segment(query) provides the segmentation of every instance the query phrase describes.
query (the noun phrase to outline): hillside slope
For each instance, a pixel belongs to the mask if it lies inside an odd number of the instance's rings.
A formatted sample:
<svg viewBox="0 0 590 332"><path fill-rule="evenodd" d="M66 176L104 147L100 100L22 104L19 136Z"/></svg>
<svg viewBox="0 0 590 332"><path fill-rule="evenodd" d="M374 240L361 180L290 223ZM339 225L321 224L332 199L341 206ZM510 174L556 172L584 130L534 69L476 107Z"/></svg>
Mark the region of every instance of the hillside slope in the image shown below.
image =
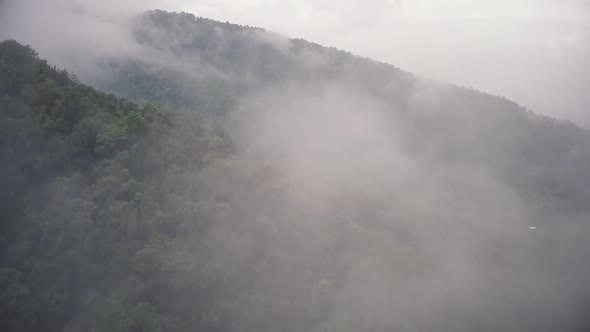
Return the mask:
<svg viewBox="0 0 590 332"><path fill-rule="evenodd" d="M290 40L262 30L197 18L191 15L153 11L137 19L134 32L141 52L104 60L100 77L92 83L127 100L97 91L42 61L32 49L10 40L0 43L0 184L1 240L0 245L0 329L4 331L467 331L586 331L590 301L587 237L590 233L590 139L587 130L537 115L508 100L462 88L431 83L391 66L299 40Z"/></svg>
<svg viewBox="0 0 590 332"><path fill-rule="evenodd" d="M158 198L162 183L173 162L179 165L185 164L183 170L200 168L209 153L221 153L223 141L195 117L183 116L181 122L188 128L180 135L171 128L177 120L173 114L148 103L142 106L97 91L70 79L67 72L53 68L38 58L34 51L13 41L0 43L0 101L2 110L0 148L2 192L0 198L0 208L2 212L0 255L0 282L1 286L0 327L3 331L62 331L67 326L75 330L119 330L143 328L134 325L134 317L156 311L164 320L157 322L169 331L179 323L140 299L149 292L155 292L159 282L149 262L162 250L171 247L179 220L166 214L169 207ZM193 140L190 152L184 150L179 140Z"/></svg>
<svg viewBox="0 0 590 332"><path fill-rule="evenodd" d="M404 144L418 157L437 163L479 163L498 175L502 181L516 187L531 203L550 204L549 209L571 212L585 209L590 195L590 174L581 166L590 164L590 136L588 132L572 124L536 114L509 100L464 88L427 81L390 65L355 56L347 52L325 47L298 39L291 39L257 28L218 22L185 13L171 13L157 10L146 13L135 21L133 35L143 53L105 61L103 69L111 74L97 86L125 97L161 102L216 117L241 108L245 100L266 100L269 95L286 95L285 104L295 103L299 97L331 87L360 91L381 104L396 117L396 129L403 131ZM545 202L532 202L540 195Z"/></svg>

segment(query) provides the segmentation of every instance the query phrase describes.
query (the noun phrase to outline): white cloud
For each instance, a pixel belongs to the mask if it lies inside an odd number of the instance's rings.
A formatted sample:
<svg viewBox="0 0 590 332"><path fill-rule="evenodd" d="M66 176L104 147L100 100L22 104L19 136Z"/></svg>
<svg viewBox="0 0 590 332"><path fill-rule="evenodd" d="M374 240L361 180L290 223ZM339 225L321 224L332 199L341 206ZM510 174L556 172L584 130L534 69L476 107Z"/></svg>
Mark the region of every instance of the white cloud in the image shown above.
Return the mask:
<svg viewBox="0 0 590 332"><path fill-rule="evenodd" d="M121 1L57 0L50 2L38 0L7 0L0 14L0 39L8 35L32 44L41 51L49 44L66 44L68 40L84 33L90 33L90 40L103 38L115 32L105 19L153 8L190 11L197 15L220 20L259 26L294 37L301 37L329 46L334 46L390 63L409 71L438 80L450 82L505 96L541 113L590 123L590 115L585 114L590 99L585 89L590 83L590 3L586 0L373 0L214 0L191 1L171 0L137 0ZM89 26L73 20L72 11L104 19L99 26ZM91 42L77 47L92 47Z"/></svg>
<svg viewBox="0 0 590 332"><path fill-rule="evenodd" d="M391 63L404 69L434 79L471 87L510 98L538 112L589 124L590 114L586 114L590 97L585 90L590 84L590 44L588 40L590 33L590 2L580 0L500 0L456 0L436 1L432 0L392 1L381 0L369 1L356 0L334 1L269 1L247 2L235 0L226 0L206 3L196 2L178 4L178 8L193 11L200 15L265 27L291 36L302 37L327 45L347 49L355 53Z"/></svg>

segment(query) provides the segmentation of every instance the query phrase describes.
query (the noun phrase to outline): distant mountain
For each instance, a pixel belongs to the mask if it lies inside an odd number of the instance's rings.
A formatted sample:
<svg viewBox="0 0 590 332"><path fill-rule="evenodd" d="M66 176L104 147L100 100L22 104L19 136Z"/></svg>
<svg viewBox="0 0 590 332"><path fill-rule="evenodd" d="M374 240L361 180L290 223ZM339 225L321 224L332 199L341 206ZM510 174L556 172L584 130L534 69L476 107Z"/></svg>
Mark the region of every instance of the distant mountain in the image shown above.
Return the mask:
<svg viewBox="0 0 590 332"><path fill-rule="evenodd" d="M560 121L536 114L509 100L464 88L427 81L390 65L355 56L347 52L325 47L299 39L291 39L257 28L218 22L186 13L173 13L157 10L146 13L134 23L134 36L149 57L129 57L108 62L104 69L115 73L99 87L117 94L136 99L150 100L195 110L202 113L217 114L231 111L243 97L264 89L282 87L288 89L290 84L308 85L310 90L323 84L349 84L368 93L398 115L407 141L417 153L438 161L482 163L499 173L507 183L516 183L524 195L548 195L547 200L569 212L586 208L585 203L590 196L590 174L578 166L590 163L590 134L572 123ZM558 182L563 195L574 195L579 199L555 202L556 198L549 193ZM563 183L564 177L577 179Z"/></svg>
<svg viewBox="0 0 590 332"><path fill-rule="evenodd" d="M291 39L263 30L158 10L146 13L132 22L135 51L103 60L93 88L41 60L33 49L11 40L0 43L0 256L0 331L586 331L590 296L587 239L590 234L590 134L570 123L537 115L508 100L468 89L431 82L391 66L302 40Z"/></svg>

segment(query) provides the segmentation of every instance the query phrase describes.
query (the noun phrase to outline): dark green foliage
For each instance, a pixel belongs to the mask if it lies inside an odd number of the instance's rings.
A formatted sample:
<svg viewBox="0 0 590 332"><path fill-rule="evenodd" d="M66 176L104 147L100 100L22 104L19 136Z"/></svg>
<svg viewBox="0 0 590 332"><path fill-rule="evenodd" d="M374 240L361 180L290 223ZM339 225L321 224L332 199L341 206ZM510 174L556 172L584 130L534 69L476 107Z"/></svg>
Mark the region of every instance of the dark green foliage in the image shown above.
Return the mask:
<svg viewBox="0 0 590 332"><path fill-rule="evenodd" d="M535 223L550 228L561 222L584 226L590 213L590 174L585 166L590 163L589 133L573 125L538 116L505 99L465 89L424 82L397 68L298 39L288 40L259 29L155 10L136 21L135 33L138 43L156 58L111 59L105 69L110 74L101 87L131 101L97 91L72 79L66 71L51 67L30 48L9 40L0 44L0 306L0 331L392 331L434 331L433 315L449 326L479 327L465 330L495 331L519 321L509 314L498 320L466 305L423 313L419 307L412 319L401 313L394 325L377 314L354 311L364 304L378 312L393 302L371 303L346 285L381 293L372 282L382 280L355 270L360 267L385 277L387 286L404 295L407 280L433 284L439 262L447 258L421 242L421 232L435 239L461 240L474 234L470 228L479 204L497 211L504 200L496 198L471 201L470 193L485 196L487 187L450 177L436 206L406 205L405 199L425 188L440 173L465 164L481 166L521 195ZM341 195L328 207L303 204L305 208L285 204L286 186L276 160L239 150L220 120L243 96L261 89L297 83L350 81L378 100L402 123L397 128L414 160L432 172L396 192ZM528 271L523 257L559 263L560 253L547 258L537 257L528 242L509 243L475 255L493 284L496 271ZM507 223L502 213L488 215L481 211L484 222ZM518 308L525 301L508 303L497 301L492 309ZM512 287L527 286L526 278L518 275ZM580 263L579 258L564 265L570 267ZM553 265L539 271L552 272ZM422 296L422 289L410 294Z"/></svg>
<svg viewBox="0 0 590 332"><path fill-rule="evenodd" d="M187 115L178 120L172 113L152 104L139 106L72 81L66 72L52 68L38 58L34 51L13 41L0 43L0 76L2 80L0 92L1 125L0 154L1 165L0 182L2 189L0 200L2 214L0 252L0 278L2 305L0 309L0 331L58 331L69 325L75 330L134 331L177 331L183 323L171 313L167 303L174 297L171 283L177 282L175 293L191 286L167 277L178 274L175 267L159 268L168 255L178 249L173 241L179 221L169 214L165 201L156 194L173 161L179 159L185 169L199 170L209 152L224 153L223 146L205 143L215 137L197 117ZM181 134L173 131L172 122L181 121L189 130ZM184 155L180 144L194 140L204 144L191 144L191 151Z"/></svg>

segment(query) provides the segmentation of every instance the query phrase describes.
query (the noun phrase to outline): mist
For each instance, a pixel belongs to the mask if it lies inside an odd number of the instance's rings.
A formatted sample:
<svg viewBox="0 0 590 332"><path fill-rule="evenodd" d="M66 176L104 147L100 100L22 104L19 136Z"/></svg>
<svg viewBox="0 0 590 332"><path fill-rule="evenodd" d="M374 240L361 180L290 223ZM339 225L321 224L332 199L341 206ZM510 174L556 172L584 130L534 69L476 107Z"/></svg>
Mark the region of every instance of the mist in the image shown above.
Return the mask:
<svg viewBox="0 0 590 332"><path fill-rule="evenodd" d="M532 231L528 226L543 223L530 202L525 202L519 192L484 164L473 162L448 162L432 155L416 154L405 129L409 125L395 110L358 85L339 79L304 85L294 84L279 88L270 88L244 98L227 120L242 159L248 161L239 172L204 172L209 188L219 196L234 195L246 208L233 210L211 232L203 252L215 252L213 260L226 264L252 260L257 261L247 273L253 284L246 293L239 295L241 306L232 310L232 326L239 330L280 329L305 330L310 316L315 330L341 331L374 330L429 331L438 329L460 331L495 329L527 331L564 329L577 330L586 324L583 312L587 306L587 291L581 275L587 273L572 267L584 256L580 237L573 235L574 229L564 224L562 234ZM572 256L557 254L548 238L568 247Z"/></svg>
<svg viewBox="0 0 590 332"><path fill-rule="evenodd" d="M588 72L588 2L517 1L512 3L451 1L445 6L431 1L319 2L254 2L104 1L97 3L69 0L0 2L0 39L11 38L30 44L53 64L71 71L84 82L137 101L148 119L157 101L178 111L153 126L153 136L102 162L88 176L89 188L104 186L83 208L98 210L102 203L107 213L54 207L53 214L103 218L110 213L127 233L155 232L131 254L133 278L151 278L150 271L167 276L153 283L164 294L169 280L175 293L164 301L173 303L165 314L181 313L224 331L583 331L588 328L589 290L587 203L589 178L584 166L590 159L589 132L572 124L545 118L529 110L586 124ZM248 30L183 16L156 12L160 20L140 15L151 8L187 10L203 16L263 27L291 36L300 36L393 64L401 69L259 30ZM174 90L174 102L163 97L125 91L126 75L139 81L162 77L165 89L156 84L156 92ZM66 319L68 330L83 330L92 314L82 310ZM111 142L125 126L106 126L98 142ZM124 191L144 190L134 196L124 192L103 200L102 195L129 179ZM49 193L57 196L70 186L65 177ZM144 217L157 220L143 229L131 223ZM213 23L204 38L193 30ZM80 137L93 131L74 125ZM101 294L92 294L86 303L99 302ZM436 81L472 87L491 95ZM143 293L141 303L157 302ZM197 51L203 40L209 41L204 52ZM514 98L520 105L492 94ZM127 320L119 319L117 327L123 329ZM83 176L84 168L67 180ZM133 302L131 313L141 312ZM157 313L157 304L145 310Z"/></svg>
<svg viewBox="0 0 590 332"><path fill-rule="evenodd" d="M590 4L582 0L506 1L502 2L482 0L475 1L449 0L443 2L425 1L365 1L350 0L336 4L315 1L279 2L241 1L237 0L207 1L154 0L150 1L102 2L63 0L49 2L32 0L18 1L5 0L0 11L0 37L4 39L11 37L31 43L57 65L73 64L73 55L99 44L101 50L118 50L127 48L130 44L123 31L117 27L122 18L150 9L184 10L209 18L255 26L261 26L288 36L305 38L322 44L352 51L357 54L390 63L424 77L469 87L509 98L539 113L573 121L584 126L588 126L588 93L590 60ZM88 57L97 53L89 52Z"/></svg>

